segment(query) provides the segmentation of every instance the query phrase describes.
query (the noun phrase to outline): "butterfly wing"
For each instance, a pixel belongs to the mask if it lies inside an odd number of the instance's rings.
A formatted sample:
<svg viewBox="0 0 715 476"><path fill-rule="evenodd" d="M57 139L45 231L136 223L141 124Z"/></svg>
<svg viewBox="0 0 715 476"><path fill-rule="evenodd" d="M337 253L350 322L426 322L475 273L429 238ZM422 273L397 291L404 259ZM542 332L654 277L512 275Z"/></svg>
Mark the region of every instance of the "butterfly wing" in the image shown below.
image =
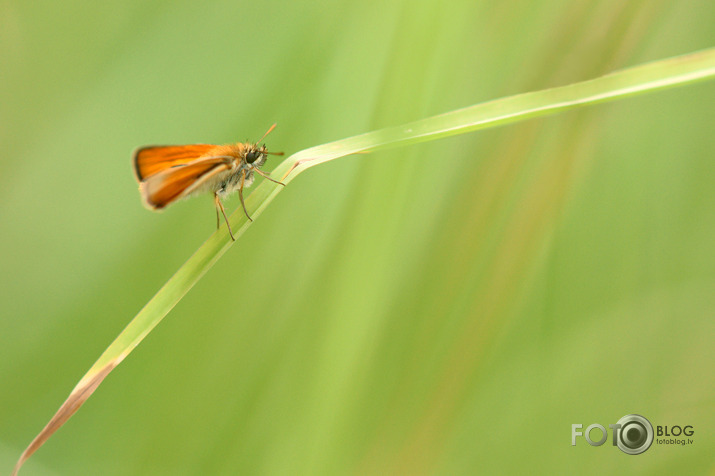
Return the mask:
<svg viewBox="0 0 715 476"><path fill-rule="evenodd" d="M149 176L141 182L139 188L144 202L147 207L154 210L161 209L173 202L190 194L195 191L201 190L201 186L206 186L211 179L215 179L223 172L231 170L230 157L219 156L195 160L185 164L178 164Z"/></svg>
<svg viewBox="0 0 715 476"><path fill-rule="evenodd" d="M151 146L138 149L134 154L133 164L136 178L140 182L154 175L163 171L179 165L185 165L195 161L202 156L207 154L217 146L206 144L192 144L194 145L170 146Z"/></svg>

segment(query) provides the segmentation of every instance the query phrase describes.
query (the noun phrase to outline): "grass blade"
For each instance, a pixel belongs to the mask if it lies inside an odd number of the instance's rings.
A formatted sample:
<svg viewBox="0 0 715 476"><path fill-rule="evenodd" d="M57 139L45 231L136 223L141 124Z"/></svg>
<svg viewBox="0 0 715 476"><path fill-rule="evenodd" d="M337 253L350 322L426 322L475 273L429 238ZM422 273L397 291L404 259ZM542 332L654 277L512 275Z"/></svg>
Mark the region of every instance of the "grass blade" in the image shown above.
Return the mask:
<svg viewBox="0 0 715 476"><path fill-rule="evenodd" d="M623 70L595 79L561 87L513 96L484 103L395 127L388 128L303 150L286 159L271 174L286 184L307 168L344 156L422 142L555 113L574 108L686 84L715 76L715 48L687 55L655 62ZM13 474L17 473L24 462L59 428L81 407L103 380L144 338L228 249L232 243L224 227L211 236L166 283L126 327L83 377L53 417L22 454L15 467ZM283 188L279 185L264 179L247 199L247 206L254 211L255 219ZM251 223L240 208L229 218L236 237L240 237Z"/></svg>

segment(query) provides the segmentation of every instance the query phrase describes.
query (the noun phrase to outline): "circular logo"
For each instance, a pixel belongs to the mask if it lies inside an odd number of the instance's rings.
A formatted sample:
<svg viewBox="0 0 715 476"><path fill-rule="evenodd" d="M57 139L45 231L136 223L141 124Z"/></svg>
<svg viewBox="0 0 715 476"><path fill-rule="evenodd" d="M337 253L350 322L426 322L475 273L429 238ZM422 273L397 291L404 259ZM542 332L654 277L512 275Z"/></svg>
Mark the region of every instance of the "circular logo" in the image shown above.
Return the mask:
<svg viewBox="0 0 715 476"><path fill-rule="evenodd" d="M654 437L654 433L652 425L645 417L635 414L623 416L618 422L621 426L617 431L617 445L620 450L631 455L637 455L645 452L652 444Z"/></svg>

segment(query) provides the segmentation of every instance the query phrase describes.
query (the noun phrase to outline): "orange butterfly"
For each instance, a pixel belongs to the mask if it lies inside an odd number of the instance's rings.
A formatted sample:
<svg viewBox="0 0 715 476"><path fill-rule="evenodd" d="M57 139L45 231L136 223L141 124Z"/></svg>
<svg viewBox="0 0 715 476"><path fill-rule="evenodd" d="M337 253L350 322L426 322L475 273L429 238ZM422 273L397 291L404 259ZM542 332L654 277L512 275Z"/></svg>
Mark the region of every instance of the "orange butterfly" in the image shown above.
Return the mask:
<svg viewBox="0 0 715 476"><path fill-rule="evenodd" d="M278 184L286 185L271 178L259 168L267 161L267 154L283 155L283 153L267 152L265 144L261 146L257 145L276 127L275 123L257 143L240 143L225 145L200 144L177 146L151 146L140 148L134 153L133 164L141 195L145 205L151 210L159 210L176 201L197 194L209 191L213 193L217 216L217 229L220 224L219 209L223 215L231 237L235 241L223 204L221 200L237 189L246 216L252 221L243 200L243 188L251 185L254 179L254 172Z"/></svg>

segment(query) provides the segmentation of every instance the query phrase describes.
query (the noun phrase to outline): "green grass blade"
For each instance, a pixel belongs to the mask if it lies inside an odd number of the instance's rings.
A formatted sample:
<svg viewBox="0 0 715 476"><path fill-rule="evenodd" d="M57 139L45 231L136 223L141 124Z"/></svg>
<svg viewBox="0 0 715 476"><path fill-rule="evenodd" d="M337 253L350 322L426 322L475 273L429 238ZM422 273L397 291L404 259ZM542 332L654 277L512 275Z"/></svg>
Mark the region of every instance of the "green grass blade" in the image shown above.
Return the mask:
<svg viewBox="0 0 715 476"><path fill-rule="evenodd" d="M286 159L272 172L272 176L287 184L300 173L308 168L330 160L352 154L417 143L542 116L574 108L686 84L715 76L715 48L687 55L654 62L620 71L595 79L556 88L513 96L484 103L395 127L388 128L303 150ZM108 373L126 357L233 244L224 227L211 236L186 262L154 296L104 352L75 387L68 398L46 426L22 454L15 468L15 474L25 460L45 442L89 397ZM264 179L255 189L245 203L257 218L283 187ZM240 237L251 223L240 208L229 218L236 237Z"/></svg>
<svg viewBox="0 0 715 476"><path fill-rule="evenodd" d="M285 162L297 161L306 168L339 157L358 152L374 151L396 146L416 143L516 122L559 112L574 108L608 101L685 84L715 76L715 47L690 54L649 63L609 74L598 78L565 86L507 97L476 105L420 120L400 126L388 128L300 151Z"/></svg>

